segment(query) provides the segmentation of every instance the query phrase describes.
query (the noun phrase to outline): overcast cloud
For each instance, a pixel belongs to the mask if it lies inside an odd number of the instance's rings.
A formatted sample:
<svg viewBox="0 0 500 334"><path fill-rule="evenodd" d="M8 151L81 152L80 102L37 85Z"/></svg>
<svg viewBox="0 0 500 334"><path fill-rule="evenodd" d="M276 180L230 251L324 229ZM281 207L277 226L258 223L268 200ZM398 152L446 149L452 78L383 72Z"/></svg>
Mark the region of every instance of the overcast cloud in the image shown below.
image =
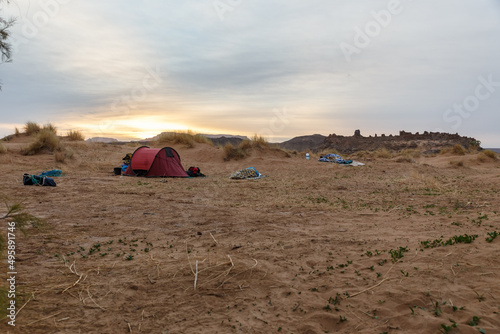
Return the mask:
<svg viewBox="0 0 500 334"><path fill-rule="evenodd" d="M0 94L0 137L12 133L15 126L21 127L26 121L53 122L62 131L79 128L88 136L106 136L124 138L141 137L171 129L191 129L202 132L244 134L261 133L276 141L313 133L350 135L358 128L363 135L412 131L443 131L476 137L487 147L500 147L500 42L500 0L460 1L360 0L356 1L306 0L198 0L194 1L152 0L136 1L18 0L8 5L2 4L0 15L18 17L17 25L12 29L13 63L0 65L0 78L3 88Z"/></svg>

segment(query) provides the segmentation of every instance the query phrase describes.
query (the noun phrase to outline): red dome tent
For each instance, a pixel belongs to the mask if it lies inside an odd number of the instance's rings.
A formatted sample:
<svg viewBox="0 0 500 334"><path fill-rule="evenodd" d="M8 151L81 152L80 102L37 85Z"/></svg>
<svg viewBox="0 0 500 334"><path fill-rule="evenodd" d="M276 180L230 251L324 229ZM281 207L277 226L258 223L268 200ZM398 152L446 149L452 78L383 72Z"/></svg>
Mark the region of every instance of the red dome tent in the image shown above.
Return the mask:
<svg viewBox="0 0 500 334"><path fill-rule="evenodd" d="M123 175L133 176L156 177L188 177L188 176L181 163L179 154L172 148L166 147L159 149L153 149L143 145L135 150L132 156L130 164Z"/></svg>

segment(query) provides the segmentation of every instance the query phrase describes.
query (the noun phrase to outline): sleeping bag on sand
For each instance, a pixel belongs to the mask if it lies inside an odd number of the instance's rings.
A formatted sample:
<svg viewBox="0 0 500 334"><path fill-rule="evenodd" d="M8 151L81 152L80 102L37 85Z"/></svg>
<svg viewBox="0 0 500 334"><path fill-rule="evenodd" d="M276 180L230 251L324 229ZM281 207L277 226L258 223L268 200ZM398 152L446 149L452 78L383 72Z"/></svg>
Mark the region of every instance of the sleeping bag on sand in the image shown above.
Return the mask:
<svg viewBox="0 0 500 334"><path fill-rule="evenodd" d="M25 185L46 186L50 186L55 187L56 183L52 178L44 176L32 175L25 173L23 176L23 184Z"/></svg>

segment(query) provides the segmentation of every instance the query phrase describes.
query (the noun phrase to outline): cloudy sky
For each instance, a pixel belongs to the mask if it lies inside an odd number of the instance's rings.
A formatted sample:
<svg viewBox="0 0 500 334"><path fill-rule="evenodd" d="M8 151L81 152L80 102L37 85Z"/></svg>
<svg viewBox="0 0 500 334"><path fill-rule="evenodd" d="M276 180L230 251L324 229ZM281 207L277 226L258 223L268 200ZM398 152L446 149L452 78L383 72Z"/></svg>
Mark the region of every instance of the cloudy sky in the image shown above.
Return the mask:
<svg viewBox="0 0 500 334"><path fill-rule="evenodd" d="M81 130L86 137L103 136L124 139L150 137L162 131L189 129L202 133L263 134L273 142L313 133L350 135L358 128L363 135L396 133L400 130L413 131L443 131L475 137L482 141L484 147L500 147L500 0L459 1L363 0L184 0L106 0L14 0L8 5L2 4L0 15L17 17L17 25L12 29L13 63L0 64L0 137L11 133L27 121L55 124L62 133L71 129Z"/></svg>

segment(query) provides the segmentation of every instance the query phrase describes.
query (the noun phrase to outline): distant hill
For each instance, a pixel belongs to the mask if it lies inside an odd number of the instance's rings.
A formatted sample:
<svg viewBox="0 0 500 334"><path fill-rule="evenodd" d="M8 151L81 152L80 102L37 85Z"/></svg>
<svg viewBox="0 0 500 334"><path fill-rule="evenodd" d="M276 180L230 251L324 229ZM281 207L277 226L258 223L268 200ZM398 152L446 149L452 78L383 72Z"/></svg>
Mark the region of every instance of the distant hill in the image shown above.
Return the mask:
<svg viewBox="0 0 500 334"><path fill-rule="evenodd" d="M385 134L366 137L362 136L358 129L353 136L344 136L333 134L329 135L319 149L326 151L330 149L335 149L341 152L350 154L359 151L372 151L384 148L393 151L400 151L406 149L418 149L426 153L439 153L442 149L454 146L458 144L467 149L474 147L482 149L478 146L480 142L473 138L448 133L434 132L413 133L400 130L399 135L385 135Z"/></svg>
<svg viewBox="0 0 500 334"><path fill-rule="evenodd" d="M120 142L117 139L105 137L93 137L86 140L88 142L93 142L110 143L115 143Z"/></svg>
<svg viewBox="0 0 500 334"><path fill-rule="evenodd" d="M225 138L237 138L243 140L248 140L249 138L245 136L236 135L220 134L212 135L214 134L200 134L210 139Z"/></svg>
<svg viewBox="0 0 500 334"><path fill-rule="evenodd" d="M307 151L316 152L319 148L324 142L327 137L323 135L317 134L309 135L296 137L284 142L280 143L279 147L290 150L296 150L300 152L303 151Z"/></svg>
<svg viewBox="0 0 500 334"><path fill-rule="evenodd" d="M249 138L245 136L234 135L220 134L213 135L211 134L200 134L208 138L212 141L215 146L224 146L229 143L233 145L233 146L237 146L244 140L248 140Z"/></svg>

